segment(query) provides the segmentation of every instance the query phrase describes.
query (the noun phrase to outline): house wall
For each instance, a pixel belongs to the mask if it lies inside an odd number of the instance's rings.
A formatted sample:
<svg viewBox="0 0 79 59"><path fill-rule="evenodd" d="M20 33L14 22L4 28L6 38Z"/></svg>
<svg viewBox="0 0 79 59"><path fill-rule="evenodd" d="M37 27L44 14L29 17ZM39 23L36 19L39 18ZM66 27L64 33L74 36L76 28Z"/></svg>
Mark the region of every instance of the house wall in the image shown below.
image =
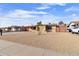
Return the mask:
<svg viewBox="0 0 79 59"><path fill-rule="evenodd" d="M8 29L6 28L3 30L6 32L8 32Z"/></svg>
<svg viewBox="0 0 79 59"><path fill-rule="evenodd" d="M36 29L38 32L38 27L39 27L40 32L41 31L45 31L46 30L46 26L42 25L41 26L37 26L36 25Z"/></svg>
<svg viewBox="0 0 79 59"><path fill-rule="evenodd" d="M56 27L56 32L66 32L67 30L67 26L60 26Z"/></svg>
<svg viewBox="0 0 79 59"><path fill-rule="evenodd" d="M66 32L67 30L67 26L65 25L63 26L52 26L52 31L50 32ZM46 31L46 26L39 26L41 32L42 30L42 32ZM37 26L36 29L37 31Z"/></svg>
<svg viewBox="0 0 79 59"><path fill-rule="evenodd" d="M17 30L15 28L11 28L11 31L14 32Z"/></svg>
<svg viewBox="0 0 79 59"><path fill-rule="evenodd" d="M60 32L60 28L58 27L56 27L56 32Z"/></svg>
<svg viewBox="0 0 79 59"><path fill-rule="evenodd" d="M52 32L56 32L56 26L52 26Z"/></svg>
<svg viewBox="0 0 79 59"><path fill-rule="evenodd" d="M29 31L29 27L20 27L20 31Z"/></svg>

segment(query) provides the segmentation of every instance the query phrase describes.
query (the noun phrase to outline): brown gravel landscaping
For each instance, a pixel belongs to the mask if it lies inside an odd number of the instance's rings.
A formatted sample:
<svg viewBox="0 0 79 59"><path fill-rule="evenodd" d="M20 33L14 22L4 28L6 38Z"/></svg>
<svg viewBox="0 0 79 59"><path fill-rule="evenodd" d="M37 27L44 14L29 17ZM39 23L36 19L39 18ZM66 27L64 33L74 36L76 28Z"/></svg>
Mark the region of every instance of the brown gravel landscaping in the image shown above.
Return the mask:
<svg viewBox="0 0 79 59"><path fill-rule="evenodd" d="M2 39L5 40L6 40L19 43L31 46L36 47L44 48L52 50L58 52L70 55L79 55L79 35L78 34L74 34L66 32L52 32L41 34L43 35L38 35L37 32L19 32L17 33L11 34L3 35Z"/></svg>

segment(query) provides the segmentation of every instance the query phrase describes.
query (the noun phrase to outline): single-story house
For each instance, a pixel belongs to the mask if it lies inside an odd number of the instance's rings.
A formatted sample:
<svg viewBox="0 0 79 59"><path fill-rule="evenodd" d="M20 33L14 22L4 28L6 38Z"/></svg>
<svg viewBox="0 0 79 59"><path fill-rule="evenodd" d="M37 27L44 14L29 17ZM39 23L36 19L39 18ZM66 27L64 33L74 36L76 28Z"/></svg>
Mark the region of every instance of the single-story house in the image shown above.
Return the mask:
<svg viewBox="0 0 79 59"><path fill-rule="evenodd" d="M65 25L57 25L56 28L56 32L66 32L67 30L67 26Z"/></svg>
<svg viewBox="0 0 79 59"><path fill-rule="evenodd" d="M55 26L51 25L50 26L48 25L43 25L39 26L41 31L54 32L66 32L67 31L67 27L64 23L63 25L53 25ZM37 25L36 30L39 30Z"/></svg>

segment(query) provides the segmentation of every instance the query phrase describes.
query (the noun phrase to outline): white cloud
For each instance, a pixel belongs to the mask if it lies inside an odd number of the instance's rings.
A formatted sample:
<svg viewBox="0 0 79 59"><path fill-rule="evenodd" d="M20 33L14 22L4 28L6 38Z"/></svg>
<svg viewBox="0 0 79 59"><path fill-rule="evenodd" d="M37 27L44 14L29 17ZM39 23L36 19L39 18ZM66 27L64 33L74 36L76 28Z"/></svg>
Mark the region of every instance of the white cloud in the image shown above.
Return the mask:
<svg viewBox="0 0 79 59"><path fill-rule="evenodd" d="M11 26L13 22L12 21L11 19L3 17L0 17L0 27L4 27Z"/></svg>
<svg viewBox="0 0 79 59"><path fill-rule="evenodd" d="M39 11L33 11L21 10L15 10L10 12L6 15L5 16L5 17L14 18L27 18L32 17L36 17L36 16L32 14L40 14L44 15L45 14L49 14L47 12Z"/></svg>
<svg viewBox="0 0 79 59"><path fill-rule="evenodd" d="M79 7L70 7L64 10L67 12L72 11L79 11Z"/></svg>
<svg viewBox="0 0 79 59"><path fill-rule="evenodd" d="M29 25L29 24L36 24L38 21L42 21L43 22L43 24L48 24L50 21L51 23L56 23L59 22L59 21L64 19L64 17L55 16L51 14L46 14L41 16L35 16L33 15L33 16L31 15L31 17L25 17L26 14L25 13L21 13L19 12L19 14L22 14L23 15L23 17L20 16L17 16L17 13L14 13L14 12L10 14L10 13L4 16L4 17L0 17L0 19L1 21L0 21L0 26L6 27L5 26L11 26L11 25ZM16 22L16 19L18 22ZM24 15L23 14L24 14ZM28 15L28 14L27 15ZM17 16L17 17L16 16ZM25 18L25 19L24 19ZM22 21L22 22L21 21ZM21 22L21 23L20 23Z"/></svg>
<svg viewBox="0 0 79 59"><path fill-rule="evenodd" d="M47 14L49 15L44 15L40 17L36 18L38 20L35 22L42 21L43 23L44 24L53 23L57 23L62 20L63 22L65 18L66 17L59 16L55 16L51 14Z"/></svg>
<svg viewBox="0 0 79 59"><path fill-rule="evenodd" d="M51 8L47 6L40 6L42 7L35 8L41 10Z"/></svg>
<svg viewBox="0 0 79 59"><path fill-rule="evenodd" d="M35 8L41 10L51 8L51 6L59 5L60 6L65 6L67 4L65 3L42 3L41 5L43 6Z"/></svg>
<svg viewBox="0 0 79 59"><path fill-rule="evenodd" d="M70 16L76 17L77 15L75 13Z"/></svg>
<svg viewBox="0 0 79 59"><path fill-rule="evenodd" d="M40 11L33 11L21 10L13 10L15 11L11 11L17 14L48 14L46 12Z"/></svg>
<svg viewBox="0 0 79 59"><path fill-rule="evenodd" d="M61 6L65 6L67 4L65 3L48 3L47 5L53 6L57 5Z"/></svg>
<svg viewBox="0 0 79 59"><path fill-rule="evenodd" d="M1 16L0 17L0 27L4 26L2 27L6 26L17 25L17 24L21 25L30 23L34 23L31 21L36 20L34 19L38 17L38 13L39 14L45 15L49 13L41 11L34 11L20 10L15 10L8 12L8 13ZM35 15L34 16L34 14L35 14ZM16 23L16 21L17 21L17 22ZM22 21L22 22L21 23L21 21Z"/></svg>
<svg viewBox="0 0 79 59"><path fill-rule="evenodd" d="M66 3L58 3L55 5L66 6Z"/></svg>
<svg viewBox="0 0 79 59"><path fill-rule="evenodd" d="M72 21L75 20L75 21L79 20L79 16L78 18L77 14L72 14L71 17L72 17Z"/></svg>
<svg viewBox="0 0 79 59"><path fill-rule="evenodd" d="M29 24L36 24L38 21L42 21L44 24L48 24L50 21L51 23L56 23L62 20L62 21L65 21L71 19L72 20L73 16L75 17L75 16L78 16L74 13L72 15L64 17L64 16L55 16L53 14L48 14L47 12L42 12L42 11L38 12L37 11L27 11L27 10L14 10L14 11L12 11L7 14L6 14L4 16L0 16L0 27L2 27L3 26L4 27L4 26L11 26L11 25L29 25ZM44 14L42 16L34 15L33 14ZM16 20L19 22L16 22ZM22 22L21 22L22 21ZM21 23L20 22L21 22Z"/></svg>

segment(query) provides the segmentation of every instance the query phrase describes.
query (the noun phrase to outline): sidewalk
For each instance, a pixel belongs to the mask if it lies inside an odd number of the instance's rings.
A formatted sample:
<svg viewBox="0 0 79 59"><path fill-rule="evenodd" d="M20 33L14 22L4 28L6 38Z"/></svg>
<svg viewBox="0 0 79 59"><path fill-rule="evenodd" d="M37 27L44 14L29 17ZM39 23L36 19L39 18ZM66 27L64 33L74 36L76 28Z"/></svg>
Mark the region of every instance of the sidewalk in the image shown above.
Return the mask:
<svg viewBox="0 0 79 59"><path fill-rule="evenodd" d="M37 48L30 46L23 45L18 43L10 42L11 41L0 40L0 56L57 56L62 55L60 56L64 55L56 52L54 52L52 51L47 49L41 48Z"/></svg>

